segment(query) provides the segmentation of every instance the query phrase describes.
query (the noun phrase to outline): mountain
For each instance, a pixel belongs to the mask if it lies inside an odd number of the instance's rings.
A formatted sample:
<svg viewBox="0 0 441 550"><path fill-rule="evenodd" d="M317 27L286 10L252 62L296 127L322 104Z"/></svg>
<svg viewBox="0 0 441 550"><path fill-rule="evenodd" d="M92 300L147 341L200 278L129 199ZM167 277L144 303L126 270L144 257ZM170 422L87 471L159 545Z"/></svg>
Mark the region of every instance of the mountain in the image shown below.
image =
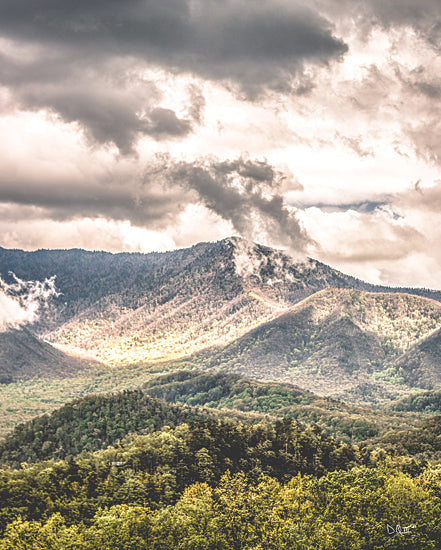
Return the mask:
<svg viewBox="0 0 441 550"><path fill-rule="evenodd" d="M20 380L28 380L34 378L65 378L77 375L89 366L90 362L67 354L39 339L26 329L14 329L4 332L0 332L0 384L10 383Z"/></svg>
<svg viewBox="0 0 441 550"><path fill-rule="evenodd" d="M421 416L416 413L389 411L380 412L321 397L287 384L265 383L231 374L190 371L179 371L157 377L137 389L91 395L71 401L49 414L40 415L29 421L20 424L0 442L0 464L17 467L20 463L54 459L62 459L82 453L95 451L114 445L128 436L140 435L204 418L230 418L249 424L259 424L284 418L290 418L309 426L317 426L336 439L350 443L366 443L373 438L382 436L393 429L405 430L417 426Z"/></svg>
<svg viewBox="0 0 441 550"><path fill-rule="evenodd" d="M0 385L1 422L18 412L28 419L44 401L45 412L70 398L108 389L137 388L131 391L85 397L21 425L0 444L1 461L17 469L4 468L0 473L0 548L156 548L298 548L380 548L402 546L398 521L409 532L404 544L411 548L441 547L439 524L439 466L424 463L441 457L441 421L436 417L416 425L417 416L439 410L441 388L419 395L419 388L439 385L440 293L425 290L376 288L312 260L297 262L282 253L234 238L167 254L117 255L79 251L40 251L33 253L0 250L1 275L7 280L9 269L24 280L42 280L55 274L60 294L32 330L2 332L0 339L6 376L22 372L19 382ZM93 354L109 364L98 369L77 369L60 349ZM384 406L395 400L394 410L369 409L344 403L318 393ZM191 421L193 414L210 417ZM70 372L73 378L55 379ZM43 460L29 466L22 463Z"/></svg>
<svg viewBox="0 0 441 550"><path fill-rule="evenodd" d="M419 355L427 369L430 363L431 372L438 372L439 328L441 324L441 303L408 294L376 293L342 289L327 289L310 296L273 320L262 324L228 345L215 347L197 354L184 363L207 369L220 369L265 380L290 382L320 394L361 402L371 402L394 399L404 386L425 388L425 377L420 384L418 371L404 379L397 376L397 365L412 365L408 357L414 357L417 350L422 350L426 355ZM440 384L440 378L434 378Z"/></svg>
<svg viewBox="0 0 441 550"><path fill-rule="evenodd" d="M0 275L7 280L9 270L24 280L42 279L55 275L57 287L61 293L54 301L52 310L34 329L49 341L63 348L92 354L98 359L112 364L162 360L187 355L216 343L229 343L251 328L276 317L290 305L326 286L351 285L350 278L312 260L300 263L280 252L247 243L239 239L229 239L216 243L202 243L191 248L160 254L112 254L77 251L39 251L31 253L0 250Z"/></svg>
<svg viewBox="0 0 441 550"><path fill-rule="evenodd" d="M283 252L235 238L231 238L215 243L201 243L190 248L163 253L139 254L116 254L70 250L28 252L0 249L0 276L9 281L9 271L24 280L43 280L54 275L60 295L53 300L53 305L33 328L37 334L62 350L91 355L108 364L117 365L144 362L150 363L184 357L214 345L228 345L254 328L276 319L299 302L319 291L328 288L340 288L382 292L393 290L367 284L312 259L297 261ZM411 293L441 300L441 293L420 289L406 289ZM346 326L335 327L345 332ZM402 293L405 289L392 289ZM368 347L376 346L366 341Z"/></svg>

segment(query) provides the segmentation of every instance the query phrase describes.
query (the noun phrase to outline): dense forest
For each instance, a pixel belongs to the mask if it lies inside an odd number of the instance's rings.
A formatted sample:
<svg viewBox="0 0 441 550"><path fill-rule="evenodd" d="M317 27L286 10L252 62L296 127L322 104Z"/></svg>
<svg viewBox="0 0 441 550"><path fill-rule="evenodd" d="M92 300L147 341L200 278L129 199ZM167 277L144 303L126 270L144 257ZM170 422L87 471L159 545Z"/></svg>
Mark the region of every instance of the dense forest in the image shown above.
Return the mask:
<svg viewBox="0 0 441 550"><path fill-rule="evenodd" d="M437 524L441 509L441 469L435 462L441 458L441 419L435 415L418 426L386 432L388 423L382 424L382 435L358 445L335 439L312 421L314 408L333 414L332 407L342 415L333 418L338 424L355 412L355 408L329 399L323 399L287 384L266 384L232 374L182 371L154 378L141 389L84 397L17 427L0 445L0 550L222 550L319 549L323 550L438 549L441 544L441 530ZM411 409L437 403L437 392L401 401L401 409ZM309 410L308 428L293 417L275 420L276 413ZM247 423L221 419L226 411L233 418L244 415ZM407 416L414 412L395 412Z"/></svg>
<svg viewBox="0 0 441 550"><path fill-rule="evenodd" d="M420 425L414 428L405 430L395 430L386 434L380 439L382 447L387 450L399 455L410 455L414 456L420 460L441 460L441 415L423 420Z"/></svg>
<svg viewBox="0 0 441 550"><path fill-rule="evenodd" d="M393 404L391 408L398 411L414 411L432 413L441 413L441 391L428 391L426 392L422 392L412 396L407 397Z"/></svg>
<svg viewBox="0 0 441 550"><path fill-rule="evenodd" d="M170 405L139 390L119 392L115 394L105 394L88 396L65 405L49 415L43 415L23 424L18 425L0 444L0 464L18 467L23 462L33 462L41 460L65 458L82 452L103 449L118 442L130 433L145 434L158 430L165 426L174 427L182 423L206 416L202 411L196 411L187 406Z"/></svg>
<svg viewBox="0 0 441 550"><path fill-rule="evenodd" d="M441 437L439 355L441 316L440 294L420 289L390 289L368 285L311 259L298 263L279 251L233 238L163 254L111 254L76 251L9 251L0 248L0 275L8 280L10 270L26 281L55 276L59 292L33 329L43 340L24 330L5 333L3 350L13 363L3 363L2 398L3 433L15 426L0 442L0 550L428 550L441 548ZM63 351L88 352L105 364L72 363ZM39 357L40 371L29 362L19 363L22 357ZM417 393L432 386L437 391Z"/></svg>
<svg viewBox="0 0 441 550"><path fill-rule="evenodd" d="M440 547L441 469L410 458L387 459L380 451L362 452L356 447L335 441L316 428L305 429L292 419L254 426L211 419L196 421L173 428L167 427L147 435L130 437L114 447L65 461L48 461L14 470L2 470L0 476L0 550L115 550L221 550L292 549L325 550L427 549Z"/></svg>
<svg viewBox="0 0 441 550"><path fill-rule="evenodd" d="M326 397L320 397L311 392L303 390L291 384L263 382L231 373L217 372L207 372L182 370L154 378L144 384L143 390L149 394L173 403L180 403L198 407L202 406L221 410L240 411L294 418L307 424L317 424L329 434L340 440L355 443L361 443L394 429L404 429L416 426L420 421L420 415L405 406L405 400L397 410L381 410L357 406ZM434 413L436 409L418 412Z"/></svg>
<svg viewBox="0 0 441 550"><path fill-rule="evenodd" d="M85 451L92 452L114 444L131 434L147 434L166 426L175 427L183 423L206 417L235 419L250 424L285 418L292 418L310 426L316 425L328 435L347 443L369 444L373 438L380 438L392 430L404 430L417 427L420 422L420 413L404 411L381 411L358 407L327 398L320 397L289 384L265 383L233 374L192 371L178 371L154 378L136 390L97 394L74 400L49 414L40 415L27 422L19 424L0 441L0 464L17 467L23 462L32 462L51 459L64 459Z"/></svg>

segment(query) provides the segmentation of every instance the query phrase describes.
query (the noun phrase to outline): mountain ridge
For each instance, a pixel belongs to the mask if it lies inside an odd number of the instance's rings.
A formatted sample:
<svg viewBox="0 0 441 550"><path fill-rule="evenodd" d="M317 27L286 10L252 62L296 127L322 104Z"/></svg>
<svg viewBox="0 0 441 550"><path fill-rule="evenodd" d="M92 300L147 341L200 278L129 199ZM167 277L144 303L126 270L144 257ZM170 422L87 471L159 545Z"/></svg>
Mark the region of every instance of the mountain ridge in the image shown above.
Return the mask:
<svg viewBox="0 0 441 550"><path fill-rule="evenodd" d="M275 318L259 325L231 343L204 350L183 361L183 368L194 364L196 368L232 372L262 380L294 383L298 386L316 393L364 404L393 400L400 397L402 391L413 391L413 388L426 389L427 385L418 385L418 377L397 383L397 372L400 358L405 361L412 348L422 344L434 334L440 334L441 320L441 303L408 294L387 293L371 293L347 289L325 289L310 296ZM433 361L426 369L428 378L440 384L437 364ZM361 401L360 390L366 394L366 401Z"/></svg>
<svg viewBox="0 0 441 550"><path fill-rule="evenodd" d="M292 382L302 387L357 402L376 404L394 400L418 389L425 389L433 380L440 384L435 355L418 348L420 363L412 358L410 347L441 328L441 292L419 289L389 288L366 283L310 258L300 262L281 251L234 237L211 243L200 243L189 248L151 254L92 252L78 250L29 252L0 249L0 275L7 281L11 271L24 280L41 280L55 275L58 292L38 323L32 326L38 336L59 350L80 355L87 355L108 366L122 368L132 365L145 365L145 369L182 366L224 369L261 379ZM418 371L424 371L425 387L418 386Z"/></svg>
<svg viewBox="0 0 441 550"><path fill-rule="evenodd" d="M233 237L213 243L200 243L190 248L151 254L92 252L77 250L28 252L0 249L0 276L7 278L10 270L23 280L41 279L55 275L60 296L53 299L53 308L33 327L38 335L64 350L91 354L98 360L114 364L168 359L191 354L216 342L231 342L252 328L277 317L279 313L324 288L356 288L367 291L404 293L407 289L390 289L363 282L312 259L300 263L281 251ZM433 299L441 301L441 293L413 288L414 295L428 295Z"/></svg>
<svg viewBox="0 0 441 550"><path fill-rule="evenodd" d="M119 442L164 429L168 430L181 424L209 418L239 421L249 425L257 425L289 418L313 429L318 427L337 440L349 443L364 444L372 439L390 432L390 428L408 429L416 426L420 423L419 414L391 411L383 413L346 404L327 398L322 398L288 384L264 383L232 374L191 371L178 371L157 377L137 389L91 395L73 400L48 414L38 416L27 422L20 424L0 442L0 464L17 467L22 463L53 459L58 460L119 445Z"/></svg>

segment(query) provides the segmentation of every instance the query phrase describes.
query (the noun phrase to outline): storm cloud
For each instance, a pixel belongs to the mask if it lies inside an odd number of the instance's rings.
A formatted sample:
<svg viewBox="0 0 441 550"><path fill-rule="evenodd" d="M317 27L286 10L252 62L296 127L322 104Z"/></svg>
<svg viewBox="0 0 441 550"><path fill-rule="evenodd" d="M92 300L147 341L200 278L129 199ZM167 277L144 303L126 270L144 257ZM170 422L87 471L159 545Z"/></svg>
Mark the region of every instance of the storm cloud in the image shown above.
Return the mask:
<svg viewBox="0 0 441 550"><path fill-rule="evenodd" d="M0 34L6 42L0 45L0 85L7 87L20 107L28 110L45 108L58 114L65 122L79 122L90 138L102 144L114 143L122 153L131 153L138 137L146 135L158 140L180 138L190 133L200 121L200 105L195 94L184 102L182 109L188 116L181 117L167 105L161 104L161 94L155 85L139 76L148 69L164 69L172 73L193 74L200 77L223 82L250 98L256 98L267 90L289 91L300 84L293 81L302 71L304 63L325 64L347 52L347 46L333 35L330 23L297 1L289 5L265 0L253 5L253 10L246 1L187 0L144 0L75 2L46 0L36 3L30 0L18 3L11 0L0 3Z"/></svg>
<svg viewBox="0 0 441 550"><path fill-rule="evenodd" d="M441 269L441 256L438 252L439 201L441 109L441 14L438 0L285 0L125 0L42 0L2 1L0 5L0 245L31 248L67 246L148 251L189 245L201 240L223 238L235 233L271 245L283 246L295 254L311 254L357 276L381 282L428 284Z"/></svg>
<svg viewBox="0 0 441 550"><path fill-rule="evenodd" d="M251 240L258 239L287 247L294 253L303 254L311 242L296 216L295 209L285 203L281 190L288 177L292 180L291 187L302 188L292 177L276 169L267 162L240 157L232 160L220 160L214 157L203 158L190 162L177 162L167 155L160 155L152 159L140 180L127 180L124 170L112 180L104 179L105 173L96 175L93 182L90 178L86 184L73 180L46 182L42 180L32 181L6 181L0 175L0 202L7 203L17 216L21 212L30 219L45 217L53 220L64 221L83 218L101 218L124 221L128 220L135 226L159 230L172 226L178 216L188 205L201 204L221 219L231 223L232 228L238 233Z"/></svg>
<svg viewBox="0 0 441 550"><path fill-rule="evenodd" d="M125 55L143 59L149 63L164 65L176 70L193 71L209 78L234 80L250 91L263 87L280 88L291 72L299 69L305 61L324 63L345 53L347 48L341 40L333 36L331 24L298 0L290 3L264 0L251 5L243 0L230 1L206 0L129 0L121 2L115 0L80 2L45 0L36 3L30 0L18 3L7 0L0 5L0 31L6 37L59 48L67 54L99 59Z"/></svg>
<svg viewBox="0 0 441 550"><path fill-rule="evenodd" d="M132 59L109 59L97 67L88 59L84 60L39 48L29 52L28 58L19 58L7 53L0 54L0 82L9 89L16 105L21 108L35 110L45 108L68 122L78 122L92 143L115 144L122 153L131 153L138 137L146 134L157 140L172 139L190 134L195 124L200 124L203 101L193 88L189 89L184 106L187 115L180 118L174 110L160 106L163 93L154 82L143 77L137 62Z"/></svg>
<svg viewBox="0 0 441 550"><path fill-rule="evenodd" d="M435 0L320 0L314 0L315 7L331 18L352 19L357 25L353 28L362 34L378 26L388 29L403 27L411 28L438 50L440 46L441 30L441 17L439 1Z"/></svg>
<svg viewBox="0 0 441 550"><path fill-rule="evenodd" d="M191 202L188 192L176 186L167 188L160 183L153 181L140 187L139 183L130 172L123 171L119 173L115 170L114 174L89 172L87 182L73 177L48 181L43 177L32 180L18 179L8 180L0 176L0 202L12 205L34 207L33 217L37 218L46 217L54 220L63 221L82 218L104 218L123 221L128 220L136 226L160 229L168 226L182 209L183 205Z"/></svg>
<svg viewBox="0 0 441 550"><path fill-rule="evenodd" d="M162 172L168 181L177 183L196 192L204 205L223 219L230 221L235 231L249 240L261 240L284 246L295 255L302 255L312 242L298 220L295 210L286 204L280 190L286 176L264 161L252 161L241 157L233 160L220 161L216 159L204 159L192 163L180 162L173 162ZM297 188L301 189L300 183Z"/></svg>

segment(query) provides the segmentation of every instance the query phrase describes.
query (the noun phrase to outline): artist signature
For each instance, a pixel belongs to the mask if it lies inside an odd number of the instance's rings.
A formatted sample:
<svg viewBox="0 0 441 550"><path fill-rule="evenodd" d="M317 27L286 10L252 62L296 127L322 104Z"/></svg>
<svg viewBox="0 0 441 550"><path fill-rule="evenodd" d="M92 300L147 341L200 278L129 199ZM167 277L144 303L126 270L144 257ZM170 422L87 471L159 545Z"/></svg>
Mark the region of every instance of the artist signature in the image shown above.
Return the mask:
<svg viewBox="0 0 441 550"><path fill-rule="evenodd" d="M398 524L394 527L393 527L388 524L387 525L387 533L390 535L398 534L402 536L406 535L407 534L411 534L411 529L415 529L417 525L413 524L412 524L408 526L404 526L402 527Z"/></svg>

